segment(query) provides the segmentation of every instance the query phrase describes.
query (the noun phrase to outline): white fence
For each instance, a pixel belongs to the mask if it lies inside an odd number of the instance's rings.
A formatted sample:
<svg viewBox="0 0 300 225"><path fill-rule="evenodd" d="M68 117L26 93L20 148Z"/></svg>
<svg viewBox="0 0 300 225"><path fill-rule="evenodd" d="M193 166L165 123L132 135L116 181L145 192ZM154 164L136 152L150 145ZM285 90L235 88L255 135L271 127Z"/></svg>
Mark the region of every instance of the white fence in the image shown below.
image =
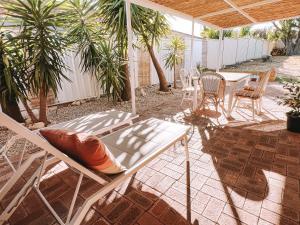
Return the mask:
<svg viewBox="0 0 300 225"><path fill-rule="evenodd" d="M102 93L99 86L92 76L86 73L82 73L80 67L80 60L71 52L65 57L65 61L69 68L65 73L67 77L71 80L71 82L65 81L62 82L62 89L58 91L57 102L62 103L99 96ZM233 39L225 38L224 43L224 47L222 51L223 65L231 65L248 60L262 57L264 55L269 54L273 47L273 43L264 40L240 38L241 39ZM216 69L217 67L218 50L219 44L218 40L207 40L196 38L194 40L193 62L192 63L193 67L199 64L210 69ZM173 72L164 68L164 58L167 53L165 47L169 41L169 39L163 39L160 46L155 53L161 65L165 72L166 79L170 82L173 82ZM191 40L190 36L183 36L186 47L183 64L184 68L188 70L190 68ZM157 74L152 62L150 62L150 84L158 84L159 82ZM137 74L139 73L138 60L136 52L135 53L135 61L136 87L138 87L138 78ZM204 43L207 46L204 55Z"/></svg>
<svg viewBox="0 0 300 225"><path fill-rule="evenodd" d="M62 89L58 90L57 101L60 103L70 102L75 100L84 99L90 98L98 96L102 93L100 88L95 79L91 74L82 72L81 70L80 61L79 57L76 56L74 52L69 52L65 57L65 62L69 68L65 71L65 75L72 81L63 80L62 85Z"/></svg>

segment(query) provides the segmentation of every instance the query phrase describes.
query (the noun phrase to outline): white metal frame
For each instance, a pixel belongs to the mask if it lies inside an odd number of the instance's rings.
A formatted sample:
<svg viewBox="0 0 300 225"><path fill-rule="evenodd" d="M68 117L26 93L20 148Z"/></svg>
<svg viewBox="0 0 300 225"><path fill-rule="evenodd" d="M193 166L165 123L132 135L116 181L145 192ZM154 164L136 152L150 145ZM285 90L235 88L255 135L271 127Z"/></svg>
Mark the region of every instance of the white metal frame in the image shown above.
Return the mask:
<svg viewBox="0 0 300 225"><path fill-rule="evenodd" d="M0 217L0 225L6 222L13 212L26 196L33 187L43 202L61 225L66 224L79 225L92 205L98 200L130 177L164 151L171 147L178 141L184 140L185 144L186 163L189 163L188 138L187 136L190 128L188 128L183 132L177 135L171 140L154 151L143 160L140 161L133 166L110 181L106 180L70 158L50 144L40 136L35 134L3 113L0 113L0 118L1 124L7 127L11 130L19 134L39 147L46 150L43 151L44 157L43 162L23 187L21 191L17 195L9 205L3 212ZM39 189L39 185L44 173L45 173L47 167L57 161L63 161L70 167L75 168L80 174L67 216L66 222L62 221L62 220L55 211ZM103 187L86 199L82 206L77 210L73 217L71 217L81 184L83 176L86 176L103 185ZM49 159L47 155L53 155L54 157Z"/></svg>
<svg viewBox="0 0 300 225"><path fill-rule="evenodd" d="M9 139L4 146L0 149L0 155L4 157L8 164L13 170L13 174L3 186L0 190L0 201L4 198L9 191L15 184L35 160L39 159L45 155L45 151L40 151L32 154L23 162L24 155L26 150L26 144L28 139L25 141L17 167L16 168L7 156L7 152L16 141L23 138L23 135L17 135ZM1 215L0 218L0 225L2 218L7 218L12 215L15 210L21 201L23 199L24 199L31 189L28 185L25 185L19 193L15 197L10 203ZM122 126L127 124L132 126L134 118L135 119L139 117L137 115L133 115L133 116L126 119L110 126L107 126L100 128L92 133L94 135L98 135L107 132L111 132L115 129ZM0 124L9 127L5 122L5 115L0 111ZM47 165L54 164L57 160L53 159L49 161L48 160ZM30 185L34 180L35 178L32 178L29 183ZM36 177L36 174L33 174L33 177Z"/></svg>
<svg viewBox="0 0 300 225"><path fill-rule="evenodd" d="M129 65L131 88L131 95L132 109L132 113L135 114L136 114L135 89L135 75L134 71L133 52L133 37L131 19L131 5L129 1L127 0L125 0L126 16L127 33L128 41L128 51Z"/></svg>

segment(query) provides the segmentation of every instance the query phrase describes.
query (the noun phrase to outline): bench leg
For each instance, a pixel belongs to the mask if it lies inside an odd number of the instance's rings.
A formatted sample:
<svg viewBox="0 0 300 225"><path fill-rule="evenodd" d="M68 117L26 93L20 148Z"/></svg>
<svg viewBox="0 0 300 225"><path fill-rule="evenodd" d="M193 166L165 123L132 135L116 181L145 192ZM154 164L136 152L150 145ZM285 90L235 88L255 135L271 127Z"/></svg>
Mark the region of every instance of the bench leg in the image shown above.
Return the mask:
<svg viewBox="0 0 300 225"><path fill-rule="evenodd" d="M186 162L189 162L189 158L188 143L188 138L186 134L183 139L184 139L184 145L186 158Z"/></svg>

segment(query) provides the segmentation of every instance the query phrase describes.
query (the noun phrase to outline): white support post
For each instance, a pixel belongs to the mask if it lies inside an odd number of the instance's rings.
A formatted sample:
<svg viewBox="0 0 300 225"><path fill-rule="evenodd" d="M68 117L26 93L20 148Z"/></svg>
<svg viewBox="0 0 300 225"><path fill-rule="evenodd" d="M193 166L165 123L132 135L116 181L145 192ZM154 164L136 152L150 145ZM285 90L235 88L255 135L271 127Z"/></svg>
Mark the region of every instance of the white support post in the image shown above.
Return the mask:
<svg viewBox="0 0 300 225"><path fill-rule="evenodd" d="M130 4L129 0L125 0L126 12L127 33L128 41L128 47L129 71L130 75L131 91L132 112L134 114L136 114L135 93L135 77L134 73L133 54L133 37L131 21L131 8L130 10L131 2Z"/></svg>
<svg viewBox="0 0 300 225"><path fill-rule="evenodd" d="M218 55L218 59L217 72L219 72L222 67L222 63L223 59L222 60L223 53L222 55L223 51L223 30L220 30L219 33L219 40Z"/></svg>
<svg viewBox="0 0 300 225"><path fill-rule="evenodd" d="M194 27L195 21L193 17L192 22L192 32L191 41L191 45L190 60L190 70L192 73L193 62L194 42Z"/></svg>

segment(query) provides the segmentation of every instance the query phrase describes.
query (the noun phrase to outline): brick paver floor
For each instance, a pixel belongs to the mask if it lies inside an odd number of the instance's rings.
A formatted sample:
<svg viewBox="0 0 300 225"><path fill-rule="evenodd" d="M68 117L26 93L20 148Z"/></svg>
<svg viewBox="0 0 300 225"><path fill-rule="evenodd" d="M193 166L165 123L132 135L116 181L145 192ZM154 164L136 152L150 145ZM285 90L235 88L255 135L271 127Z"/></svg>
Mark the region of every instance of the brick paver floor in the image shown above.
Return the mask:
<svg viewBox="0 0 300 225"><path fill-rule="evenodd" d="M167 105L155 106L151 111L145 112L141 115L142 119L152 116L187 123L193 126L189 141L190 163L186 168L183 146L179 143L153 161L122 185L94 204L84 219L83 224L155 225L208 224L283 224L299 224L300 202L300 135L286 131L283 109L277 106L274 100L266 96L263 113L256 122L250 121L251 113L247 107L234 112L232 121L227 121L224 116L209 110L193 115L183 113L178 104L178 100L168 101ZM78 175L67 167L63 162L50 169L47 178L41 184L41 189L61 217L66 218ZM34 225L58 224L33 191L32 191L6 224ZM79 207L87 196L96 191L100 187L89 179L85 178L80 191L80 198L75 207ZM8 167L1 161L0 168L0 182L4 181L11 174ZM22 184L22 179L7 198L13 196ZM0 204L5 207L7 199Z"/></svg>

